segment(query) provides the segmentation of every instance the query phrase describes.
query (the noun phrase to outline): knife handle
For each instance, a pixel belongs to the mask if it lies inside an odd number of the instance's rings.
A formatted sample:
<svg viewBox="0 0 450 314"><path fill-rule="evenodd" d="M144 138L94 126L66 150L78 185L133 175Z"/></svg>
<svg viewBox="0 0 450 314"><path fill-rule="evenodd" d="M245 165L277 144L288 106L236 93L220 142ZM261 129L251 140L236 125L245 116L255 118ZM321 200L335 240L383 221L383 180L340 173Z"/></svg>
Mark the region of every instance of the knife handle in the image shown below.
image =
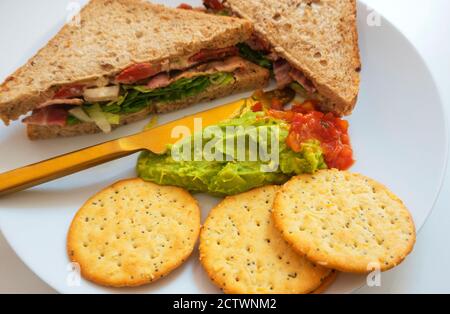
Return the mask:
<svg viewBox="0 0 450 314"><path fill-rule="evenodd" d="M139 152L143 149L135 145L131 145L124 139L115 140L70 153L27 166L1 174L0 175L0 196L24 190L86 169L123 157Z"/></svg>

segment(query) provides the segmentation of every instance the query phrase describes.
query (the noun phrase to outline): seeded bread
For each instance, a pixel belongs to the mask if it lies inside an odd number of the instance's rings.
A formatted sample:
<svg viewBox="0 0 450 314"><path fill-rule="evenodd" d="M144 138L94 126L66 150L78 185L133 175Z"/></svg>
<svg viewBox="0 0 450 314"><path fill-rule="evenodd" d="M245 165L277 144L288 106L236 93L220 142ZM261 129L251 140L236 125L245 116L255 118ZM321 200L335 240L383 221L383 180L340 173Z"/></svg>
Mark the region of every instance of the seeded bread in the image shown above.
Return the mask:
<svg viewBox="0 0 450 314"><path fill-rule="evenodd" d="M248 62L247 67L235 72L235 83L224 86L211 86L201 94L172 103L160 103L134 114L128 115L123 117L120 124L115 127L132 123L144 119L149 115L153 113L166 113L184 108L194 104L212 100L218 98L224 97L231 94L249 90L262 88L266 86L269 80L270 73L265 69ZM56 126L49 126L29 125L27 130L28 136L31 140L35 140L50 139L60 137L69 137L81 135L94 134L102 131L93 123L80 123L75 125L62 127Z"/></svg>
<svg viewBox="0 0 450 314"><path fill-rule="evenodd" d="M248 39L252 32L251 23L240 19L218 16L214 17L200 12L168 8L141 0L91 0L89 4L81 11L78 24L77 19L63 27L59 33L25 65L9 77L0 87L0 118L7 124L30 111L43 102L53 97L56 89L61 85L71 83L99 81L116 75L129 66L135 63L145 62L158 63L164 61L174 61L182 57L188 57L203 49L214 49L232 46Z"/></svg>
<svg viewBox="0 0 450 314"><path fill-rule="evenodd" d="M326 98L323 110L334 112L340 115L347 115L351 113L356 103L359 90L360 78L359 72L361 68L356 21L356 0L230 0L226 0L225 5L229 6L236 14L253 22L256 34L271 43L276 53L288 61L293 66L304 73L307 78L311 80L321 95Z"/></svg>

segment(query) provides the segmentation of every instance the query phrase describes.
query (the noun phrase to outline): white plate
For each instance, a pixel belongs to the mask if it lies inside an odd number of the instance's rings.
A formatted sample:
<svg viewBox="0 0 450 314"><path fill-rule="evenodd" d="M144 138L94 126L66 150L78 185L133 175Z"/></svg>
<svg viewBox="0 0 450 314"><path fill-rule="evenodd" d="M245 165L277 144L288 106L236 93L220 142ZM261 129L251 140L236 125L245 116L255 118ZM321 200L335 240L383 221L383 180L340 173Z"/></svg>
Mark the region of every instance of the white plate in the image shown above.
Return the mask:
<svg viewBox="0 0 450 314"><path fill-rule="evenodd" d="M403 35L385 19L381 19L381 26L368 26L367 17L371 13L364 4L359 4L359 24L360 42L363 65L361 92L357 108L351 119L351 134L357 162L352 170L366 174L386 184L402 198L411 210L418 228L423 225L438 195L443 179L447 150L447 140L446 125L440 97L433 79L419 54ZM0 227L8 241L19 256L35 273L56 290L66 293L218 293L218 289L212 285L201 268L196 254L184 265L166 278L152 285L136 289L118 290L103 288L82 280L80 287L66 284L70 274L65 248L65 237L72 218L82 203L95 192L119 179L133 176L136 156L132 156L0 200ZM0 18L15 30L0 28L0 38L11 39L9 49L0 49L0 79L6 78L9 71L19 66L52 36L66 20L65 2L54 0L35 2L10 0L0 3ZM100 142L129 134L141 130L145 122L125 127L110 135L102 135L38 142L28 142L23 125L17 123L9 127L0 126L0 171L4 171ZM362 276L341 275L329 292L350 292L361 286L366 280ZM241 97L241 95L206 104L160 117L160 123ZM217 200L206 196L199 196L204 217ZM36 28L35 12L40 10L48 15L39 24L41 28ZM39 41L30 45L31 38L29 33L39 35ZM158 1L175 7L180 1Z"/></svg>

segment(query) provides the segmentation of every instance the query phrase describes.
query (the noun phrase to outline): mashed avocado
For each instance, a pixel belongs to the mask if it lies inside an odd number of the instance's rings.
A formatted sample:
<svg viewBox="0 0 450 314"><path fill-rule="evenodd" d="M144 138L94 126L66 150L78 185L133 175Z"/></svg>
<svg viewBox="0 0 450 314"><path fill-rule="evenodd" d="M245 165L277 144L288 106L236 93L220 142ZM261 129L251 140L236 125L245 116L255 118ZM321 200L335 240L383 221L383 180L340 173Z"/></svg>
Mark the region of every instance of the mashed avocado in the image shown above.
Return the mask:
<svg viewBox="0 0 450 314"><path fill-rule="evenodd" d="M310 141L303 144L301 152L295 153L286 144L286 138L289 132L289 126L286 122L268 117L262 112L256 113L249 111L237 118L229 120L216 126L214 135L206 130L170 147L169 152L161 156L150 152L143 152L138 161L137 169L139 176L145 180L164 185L172 185L185 188L195 193L204 192L218 196L232 195L244 192L254 188L270 184L283 184L292 176L304 173L312 173L320 169L327 168L319 141ZM223 160L218 158L208 162L205 158L195 159L196 153L205 151L208 146L212 146L211 153L215 156L221 156ZM244 143L244 151L236 149L229 149L228 144L234 143L237 148L239 143ZM180 155L186 152L186 147L190 147L189 157L180 161ZM195 140L203 139L201 146L195 146ZM255 142L258 146L255 157ZM259 147L265 147L262 154ZM260 134L267 134L266 138ZM222 133L218 135L217 130ZM209 155L200 155L204 157Z"/></svg>

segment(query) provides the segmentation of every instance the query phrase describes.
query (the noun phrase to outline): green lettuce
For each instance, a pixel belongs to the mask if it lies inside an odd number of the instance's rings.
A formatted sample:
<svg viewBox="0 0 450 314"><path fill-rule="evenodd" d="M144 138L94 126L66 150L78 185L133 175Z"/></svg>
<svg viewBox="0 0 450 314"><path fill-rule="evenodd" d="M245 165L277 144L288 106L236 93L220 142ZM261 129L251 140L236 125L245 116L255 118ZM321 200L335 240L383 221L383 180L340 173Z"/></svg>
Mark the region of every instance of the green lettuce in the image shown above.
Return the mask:
<svg viewBox="0 0 450 314"><path fill-rule="evenodd" d="M240 53L241 56L249 61L267 69L272 70L273 68L273 64L271 60L270 60L261 52L253 50L250 46L244 43L243 43L236 45L239 49Z"/></svg>

